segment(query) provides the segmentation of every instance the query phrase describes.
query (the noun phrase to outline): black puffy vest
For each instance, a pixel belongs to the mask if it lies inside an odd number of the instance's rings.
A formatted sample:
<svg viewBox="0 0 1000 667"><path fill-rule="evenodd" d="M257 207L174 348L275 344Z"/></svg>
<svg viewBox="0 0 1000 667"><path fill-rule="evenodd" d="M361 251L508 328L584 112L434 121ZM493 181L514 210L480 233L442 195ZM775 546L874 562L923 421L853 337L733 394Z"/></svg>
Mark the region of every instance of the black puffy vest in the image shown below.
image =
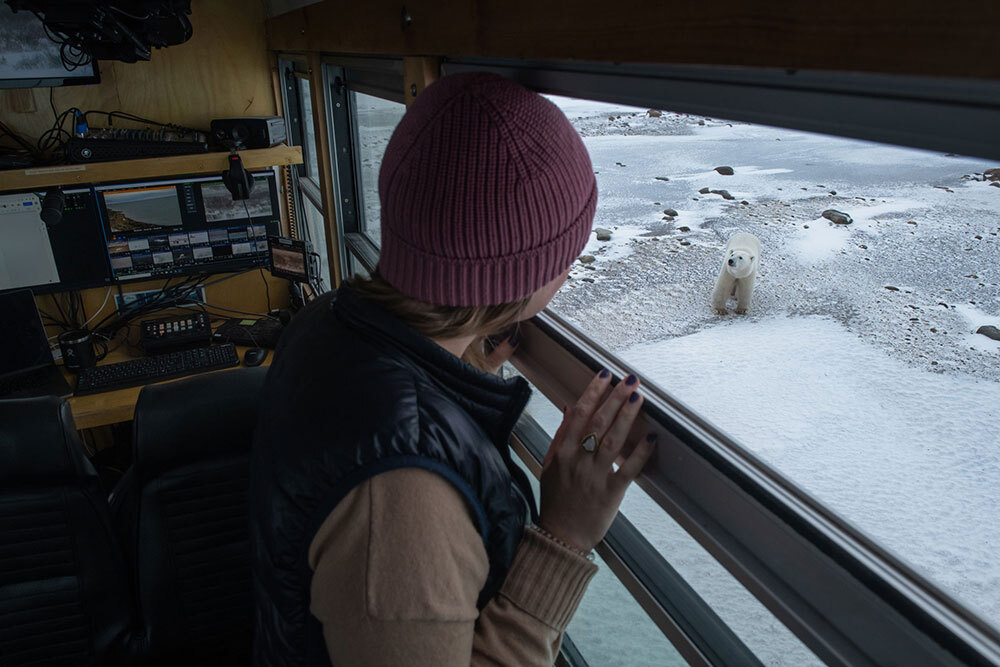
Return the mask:
<svg viewBox="0 0 1000 667"><path fill-rule="evenodd" d="M251 465L250 504L255 606L254 656L257 665L279 666L330 665L319 622L309 613L311 572L307 562L307 551L317 530L338 502L356 485L375 475L395 468L417 467L435 472L451 482L467 501L489 557L489 575L479 598L480 609L499 590L513 559L529 507L535 507L525 474L510 461L508 438L531 393L524 379L505 380L476 370L344 286L303 308L284 333L266 380Z"/></svg>

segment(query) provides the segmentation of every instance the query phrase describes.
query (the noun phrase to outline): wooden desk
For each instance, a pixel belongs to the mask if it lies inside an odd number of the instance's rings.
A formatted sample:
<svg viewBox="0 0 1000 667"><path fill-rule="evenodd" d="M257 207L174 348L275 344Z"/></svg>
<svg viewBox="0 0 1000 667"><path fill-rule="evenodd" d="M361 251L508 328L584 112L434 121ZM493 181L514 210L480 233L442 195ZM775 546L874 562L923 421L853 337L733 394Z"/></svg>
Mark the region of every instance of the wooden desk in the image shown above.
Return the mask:
<svg viewBox="0 0 1000 667"><path fill-rule="evenodd" d="M75 396L68 399L77 428L84 429L132 420L137 400L142 386L128 388L77 397ZM110 353L97 365L102 365L137 358L138 354L130 351L127 346L123 345ZM72 388L77 381L75 376L65 370L61 370ZM262 365L270 365L274 351L268 349L268 355ZM242 360L239 366L207 372L224 372L244 367ZM237 350L241 360L247 347L237 346ZM171 382L185 378L175 378L163 382Z"/></svg>

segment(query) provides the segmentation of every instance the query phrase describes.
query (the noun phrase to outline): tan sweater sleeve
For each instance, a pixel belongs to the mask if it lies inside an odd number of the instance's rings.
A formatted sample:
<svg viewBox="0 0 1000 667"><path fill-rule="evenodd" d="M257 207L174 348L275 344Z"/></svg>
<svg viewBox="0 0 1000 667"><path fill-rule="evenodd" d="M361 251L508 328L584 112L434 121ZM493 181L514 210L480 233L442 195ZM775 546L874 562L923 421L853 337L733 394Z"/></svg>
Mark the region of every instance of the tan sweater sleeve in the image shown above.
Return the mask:
<svg viewBox="0 0 1000 667"><path fill-rule="evenodd" d="M526 530L502 589L479 614L475 603L488 574L488 558L462 495L442 477L421 469L403 469L383 473L358 486L331 512L315 536L308 555L313 574L311 585L311 612L321 621L332 665L408 665L414 667L447 667L463 665L552 665L563 634L597 566L532 531Z"/></svg>

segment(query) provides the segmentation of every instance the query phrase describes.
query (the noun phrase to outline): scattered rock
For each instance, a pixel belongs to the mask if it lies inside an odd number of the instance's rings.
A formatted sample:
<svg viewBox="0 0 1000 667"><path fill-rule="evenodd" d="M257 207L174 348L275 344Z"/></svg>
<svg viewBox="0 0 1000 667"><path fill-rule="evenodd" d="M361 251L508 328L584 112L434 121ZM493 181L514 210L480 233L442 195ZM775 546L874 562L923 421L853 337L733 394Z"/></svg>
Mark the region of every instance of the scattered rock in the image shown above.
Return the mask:
<svg viewBox="0 0 1000 667"><path fill-rule="evenodd" d="M582 281L590 283L594 283L595 281L595 279L588 277L584 277L583 276Z"/></svg>
<svg viewBox="0 0 1000 667"><path fill-rule="evenodd" d="M597 260L593 255L583 255L579 257L579 261L583 264L589 264Z"/></svg>
<svg viewBox="0 0 1000 667"><path fill-rule="evenodd" d="M866 245L860 244L859 243L859 248L867 250L868 248Z"/></svg>
<svg viewBox="0 0 1000 667"><path fill-rule="evenodd" d="M954 191L947 187L943 186L933 186L934 188L943 190L950 193L953 193Z"/></svg>
<svg viewBox="0 0 1000 667"><path fill-rule="evenodd" d="M983 179L987 181L1000 182L1000 167L985 170L983 174Z"/></svg>
<svg viewBox="0 0 1000 667"><path fill-rule="evenodd" d="M912 221L907 221L906 224L913 225L913 226L917 226L917 224L916 222L911 220Z"/></svg>
<svg viewBox="0 0 1000 667"><path fill-rule="evenodd" d="M810 228L809 225L805 225L804 223L803 227L804 229L808 229Z"/></svg>
<svg viewBox="0 0 1000 667"><path fill-rule="evenodd" d="M654 206L658 206L662 204L659 202L654 202L653 204Z"/></svg>
<svg viewBox="0 0 1000 667"><path fill-rule="evenodd" d="M935 328L930 328L929 331L933 333L937 333L937 329Z"/></svg>
<svg viewBox="0 0 1000 667"><path fill-rule="evenodd" d="M976 332L994 340L1000 341L1000 330L996 326L990 325L985 325L978 328Z"/></svg>
<svg viewBox="0 0 1000 667"><path fill-rule="evenodd" d="M699 126L703 126L705 125L705 121L703 120L699 120L698 123Z"/></svg>
<svg viewBox="0 0 1000 667"><path fill-rule="evenodd" d="M668 208L663 211L664 214L668 216L676 217L678 216L678 212L672 208Z"/></svg>
<svg viewBox="0 0 1000 667"><path fill-rule="evenodd" d="M660 110L654 109L650 109L646 112L647 116L657 118L662 116L662 112Z"/></svg>
<svg viewBox="0 0 1000 667"><path fill-rule="evenodd" d="M691 245L690 241L685 240L681 240L680 243L680 245L685 246L689 246Z"/></svg>
<svg viewBox="0 0 1000 667"><path fill-rule="evenodd" d="M710 190L708 187L704 187L698 190L698 192L701 194L709 194Z"/></svg>
<svg viewBox="0 0 1000 667"><path fill-rule="evenodd" d="M740 203L745 206L748 206L749 204L750 203L746 200L741 200L741 202Z"/></svg>
<svg viewBox="0 0 1000 667"><path fill-rule="evenodd" d="M689 232L690 230L691 229L687 226L681 226L676 229L681 232Z"/></svg>
<svg viewBox="0 0 1000 667"><path fill-rule="evenodd" d="M614 163L618 166L622 167L626 167L626 165L620 162L618 162Z"/></svg>
<svg viewBox="0 0 1000 667"><path fill-rule="evenodd" d="M830 193L828 194L832 195L836 195L838 191L832 190L828 192Z"/></svg>
<svg viewBox="0 0 1000 667"><path fill-rule="evenodd" d="M832 209L823 210L822 216L835 224L845 225L853 223L853 219L848 214Z"/></svg>
<svg viewBox="0 0 1000 667"><path fill-rule="evenodd" d="M884 289L891 291L896 292L900 291L898 290L900 289L894 286L888 285L883 287L886 288Z"/></svg>
<svg viewBox="0 0 1000 667"><path fill-rule="evenodd" d="M988 185L995 187L1000 187L1000 182L993 182Z"/></svg>
<svg viewBox="0 0 1000 667"><path fill-rule="evenodd" d="M722 175L733 175L735 170L730 166L720 166L713 169L717 172Z"/></svg>
<svg viewBox="0 0 1000 667"><path fill-rule="evenodd" d="M670 179L667 177L654 177L654 179L660 181L669 182Z"/></svg>
<svg viewBox="0 0 1000 667"><path fill-rule="evenodd" d="M722 189L720 190L711 190L710 193L717 194L721 196L726 200L735 200L735 197L730 194L727 190Z"/></svg>
<svg viewBox="0 0 1000 667"><path fill-rule="evenodd" d="M611 231L607 229L603 228L596 228L594 229L598 241L611 241Z"/></svg>

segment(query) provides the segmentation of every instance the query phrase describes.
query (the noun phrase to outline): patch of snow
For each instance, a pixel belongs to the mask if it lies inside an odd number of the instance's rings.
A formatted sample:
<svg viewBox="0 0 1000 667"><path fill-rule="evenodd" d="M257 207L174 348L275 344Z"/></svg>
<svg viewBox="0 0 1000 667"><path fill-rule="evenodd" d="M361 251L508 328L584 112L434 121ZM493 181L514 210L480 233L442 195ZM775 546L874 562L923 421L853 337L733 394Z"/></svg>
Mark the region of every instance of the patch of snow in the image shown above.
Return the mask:
<svg viewBox="0 0 1000 667"><path fill-rule="evenodd" d="M1000 487L1000 454L996 430L1000 415L1000 383L920 370L883 354L828 318L782 317L754 322L730 322L678 338L632 347L620 355L644 376L698 412L831 508L996 624L1000 624L1000 562L996 557L996 545L1000 544L1000 524L997 520L997 491Z"/></svg>

